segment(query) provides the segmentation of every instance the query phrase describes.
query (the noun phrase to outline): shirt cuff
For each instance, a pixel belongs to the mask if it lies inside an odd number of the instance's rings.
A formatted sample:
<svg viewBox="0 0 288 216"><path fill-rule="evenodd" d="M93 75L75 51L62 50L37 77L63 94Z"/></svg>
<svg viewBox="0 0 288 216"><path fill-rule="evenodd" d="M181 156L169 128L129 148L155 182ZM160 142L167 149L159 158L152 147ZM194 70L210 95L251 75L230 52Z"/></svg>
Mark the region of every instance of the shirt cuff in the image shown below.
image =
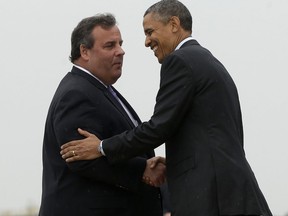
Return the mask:
<svg viewBox="0 0 288 216"><path fill-rule="evenodd" d="M102 146L102 142L104 141L101 141L98 147L98 149L99 153L100 153L104 156L106 156Z"/></svg>

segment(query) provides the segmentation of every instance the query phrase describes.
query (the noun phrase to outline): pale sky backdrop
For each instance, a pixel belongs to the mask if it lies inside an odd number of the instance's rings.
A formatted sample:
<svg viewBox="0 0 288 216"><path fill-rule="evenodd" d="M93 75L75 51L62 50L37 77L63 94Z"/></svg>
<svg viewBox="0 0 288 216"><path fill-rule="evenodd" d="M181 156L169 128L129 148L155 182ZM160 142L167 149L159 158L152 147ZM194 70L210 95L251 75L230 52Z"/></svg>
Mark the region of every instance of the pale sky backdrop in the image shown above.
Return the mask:
<svg viewBox="0 0 288 216"><path fill-rule="evenodd" d="M145 10L157 0L105 0L101 1L83 0L0 0L0 24L1 28L0 41L0 96L1 100L0 125L1 138L0 147L0 211L22 209L29 205L39 206L41 195L42 161L42 143L45 120L49 104L59 81L72 68L68 58L70 51L70 36L73 29L82 18L101 12L112 12L117 18L124 42L123 47L126 52L123 69L123 75L115 86L128 100L138 113L142 120L148 120L152 113L159 84L159 65L151 50L144 47L144 36L142 26L142 17ZM287 140L288 104L287 66L288 56L288 0L183 0L182 2L190 9L193 19L193 35L201 45L209 49L227 68L238 87L242 109L244 125L246 154L274 215L283 215L288 212L288 144ZM163 146L157 149L157 155L165 155Z"/></svg>

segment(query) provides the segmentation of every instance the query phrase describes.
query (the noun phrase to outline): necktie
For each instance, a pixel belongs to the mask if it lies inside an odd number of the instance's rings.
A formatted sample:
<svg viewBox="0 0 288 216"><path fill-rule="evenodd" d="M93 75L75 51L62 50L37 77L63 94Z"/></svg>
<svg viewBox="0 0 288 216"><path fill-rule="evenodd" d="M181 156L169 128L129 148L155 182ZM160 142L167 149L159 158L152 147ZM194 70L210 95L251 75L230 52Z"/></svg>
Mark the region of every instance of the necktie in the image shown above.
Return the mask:
<svg viewBox="0 0 288 216"><path fill-rule="evenodd" d="M129 117L131 121L132 121L135 126L139 125L138 124L138 123L134 118L127 108L119 98L116 93L112 88L113 87L109 86L107 88L108 90L120 104L121 106L125 111Z"/></svg>
<svg viewBox="0 0 288 216"><path fill-rule="evenodd" d="M118 97L116 93L112 88L111 86L108 86L108 90L121 105L122 105L122 103Z"/></svg>

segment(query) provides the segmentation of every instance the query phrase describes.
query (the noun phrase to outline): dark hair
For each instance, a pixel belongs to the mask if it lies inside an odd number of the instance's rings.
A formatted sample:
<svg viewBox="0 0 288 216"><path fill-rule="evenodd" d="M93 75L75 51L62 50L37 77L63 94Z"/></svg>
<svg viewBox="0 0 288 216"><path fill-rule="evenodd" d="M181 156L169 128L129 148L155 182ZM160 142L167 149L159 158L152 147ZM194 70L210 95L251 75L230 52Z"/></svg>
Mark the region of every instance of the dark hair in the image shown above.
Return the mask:
<svg viewBox="0 0 288 216"><path fill-rule="evenodd" d="M116 20L115 18L112 14L108 13L104 13L106 14L100 13L102 14L96 14L95 16L87 17L80 21L73 31L71 37L71 54L69 58L72 63L76 60L81 56L80 51L80 45L83 45L88 49L92 48L94 44L95 38L94 39L91 33L96 26L100 26L105 29L108 29L116 25Z"/></svg>
<svg viewBox="0 0 288 216"><path fill-rule="evenodd" d="M166 24L167 24L172 16L175 16L179 18L181 27L185 30L188 31L192 31L192 17L189 11L184 4L176 0L162 0L158 2L149 7L144 14L144 18L147 14L152 13L154 13L154 18Z"/></svg>

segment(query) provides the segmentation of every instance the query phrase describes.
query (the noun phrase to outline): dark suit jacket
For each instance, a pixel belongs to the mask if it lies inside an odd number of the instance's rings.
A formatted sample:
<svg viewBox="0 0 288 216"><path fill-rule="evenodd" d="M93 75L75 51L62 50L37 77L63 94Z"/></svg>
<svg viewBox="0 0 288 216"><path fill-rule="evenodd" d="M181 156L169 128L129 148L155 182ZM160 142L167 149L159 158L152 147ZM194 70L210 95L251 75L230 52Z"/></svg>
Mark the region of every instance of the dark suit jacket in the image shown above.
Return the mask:
<svg viewBox="0 0 288 216"><path fill-rule="evenodd" d="M146 164L146 159L154 156L154 152L151 151L120 164L111 166L105 157L90 161L82 161L70 163L65 163L60 154L60 146L68 141L81 138L77 131L78 127L85 129L104 139L133 128L134 126L124 110L115 99L100 82L88 74L73 66L72 72L67 74L61 82L55 94L49 109L45 127L43 150L43 187L41 208L39 215L44 216L90 216L94 215L101 216L116 216L114 215L133 216L137 215L145 216L149 215L158 216L162 216L161 200L158 188L150 187L142 182L142 177ZM136 120L140 121L136 113L123 97L115 90L120 98L129 110Z"/></svg>
<svg viewBox="0 0 288 216"><path fill-rule="evenodd" d="M154 113L150 120L138 126L136 130L130 131L103 141L103 149L109 161L114 164L158 146L165 142L166 148L168 183L171 195L171 202L173 210L175 216L189 216L236 215L240 214L255 215L271 215L270 211L257 183L253 173L245 157L243 146L243 134L241 114L237 90L232 79L222 64L206 49L200 46L197 41L192 40L185 43L179 50L175 51L165 58L162 65L160 87L156 100Z"/></svg>

